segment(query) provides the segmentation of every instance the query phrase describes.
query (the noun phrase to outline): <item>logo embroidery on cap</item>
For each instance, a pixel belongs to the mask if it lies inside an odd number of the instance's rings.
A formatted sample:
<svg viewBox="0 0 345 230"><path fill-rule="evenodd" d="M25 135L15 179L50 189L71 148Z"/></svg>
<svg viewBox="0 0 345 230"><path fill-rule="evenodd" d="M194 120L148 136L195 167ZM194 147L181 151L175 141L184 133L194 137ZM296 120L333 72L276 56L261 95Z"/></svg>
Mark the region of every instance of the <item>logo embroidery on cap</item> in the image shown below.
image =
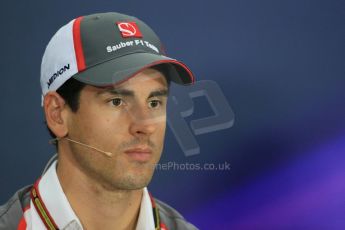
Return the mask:
<svg viewBox="0 0 345 230"><path fill-rule="evenodd" d="M48 81L47 84L48 89L49 89L51 85L55 80L57 78L63 74L65 74L63 73L70 69L70 64L67 64L51 76Z"/></svg>
<svg viewBox="0 0 345 230"><path fill-rule="evenodd" d="M117 22L117 25L120 31L123 38L135 37L140 38L142 37L142 35L140 31L138 26L137 26L136 22Z"/></svg>

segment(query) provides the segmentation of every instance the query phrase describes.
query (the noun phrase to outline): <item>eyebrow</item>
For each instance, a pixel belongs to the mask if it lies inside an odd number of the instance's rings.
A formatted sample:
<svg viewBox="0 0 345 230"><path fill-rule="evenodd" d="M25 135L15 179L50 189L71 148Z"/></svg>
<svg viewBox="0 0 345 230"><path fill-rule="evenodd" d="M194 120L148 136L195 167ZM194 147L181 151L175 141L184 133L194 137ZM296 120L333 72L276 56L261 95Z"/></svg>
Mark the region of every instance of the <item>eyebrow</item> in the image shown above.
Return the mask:
<svg viewBox="0 0 345 230"><path fill-rule="evenodd" d="M161 96L166 97L167 97L168 93L168 90L165 89L163 90L152 91L149 95L148 98L157 97L163 97Z"/></svg>
<svg viewBox="0 0 345 230"><path fill-rule="evenodd" d="M108 93L114 95L122 96L133 97L135 96L135 91L124 89L119 89L109 88L104 89L106 90L97 93L98 96ZM150 93L148 97L148 98L157 97L167 97L168 93L168 90L166 89L162 89L160 90L155 90L151 92Z"/></svg>

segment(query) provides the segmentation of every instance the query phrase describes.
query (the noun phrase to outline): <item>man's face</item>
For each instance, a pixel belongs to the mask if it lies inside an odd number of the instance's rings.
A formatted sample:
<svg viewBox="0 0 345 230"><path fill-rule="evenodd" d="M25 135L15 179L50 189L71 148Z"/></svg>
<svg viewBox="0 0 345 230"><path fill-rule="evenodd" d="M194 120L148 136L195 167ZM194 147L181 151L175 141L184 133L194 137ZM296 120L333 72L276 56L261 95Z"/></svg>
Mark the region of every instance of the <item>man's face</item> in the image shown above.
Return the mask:
<svg viewBox="0 0 345 230"><path fill-rule="evenodd" d="M69 112L68 127L68 137L95 147L101 150L113 153L111 158L99 152L71 142L66 142L70 153L80 170L89 177L98 181L107 189L138 189L146 186L152 178L155 164L159 161L163 147L166 124L166 107L168 86L165 78L159 71L152 69L146 69L129 80L113 87L101 88L87 86L80 92L79 107L77 113Z"/></svg>

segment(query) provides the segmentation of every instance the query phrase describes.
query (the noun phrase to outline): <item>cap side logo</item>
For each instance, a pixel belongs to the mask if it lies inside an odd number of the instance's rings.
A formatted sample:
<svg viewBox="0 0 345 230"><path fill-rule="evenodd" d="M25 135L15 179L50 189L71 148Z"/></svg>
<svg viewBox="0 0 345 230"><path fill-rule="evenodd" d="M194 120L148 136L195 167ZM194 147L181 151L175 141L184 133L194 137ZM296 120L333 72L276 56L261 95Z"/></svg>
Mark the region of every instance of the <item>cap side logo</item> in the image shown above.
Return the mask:
<svg viewBox="0 0 345 230"><path fill-rule="evenodd" d="M117 22L117 25L120 31L123 38L127 38L134 37L141 38L142 36L141 32L140 32L139 28L136 23L137 22Z"/></svg>

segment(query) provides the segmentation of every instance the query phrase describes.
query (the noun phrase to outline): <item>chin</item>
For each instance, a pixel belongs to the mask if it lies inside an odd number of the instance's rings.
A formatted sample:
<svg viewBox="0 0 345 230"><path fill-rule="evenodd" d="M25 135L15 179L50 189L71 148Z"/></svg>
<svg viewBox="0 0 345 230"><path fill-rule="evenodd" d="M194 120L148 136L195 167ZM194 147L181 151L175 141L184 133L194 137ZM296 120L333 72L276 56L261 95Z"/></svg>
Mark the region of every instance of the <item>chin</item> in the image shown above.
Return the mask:
<svg viewBox="0 0 345 230"><path fill-rule="evenodd" d="M125 175L121 175L121 177L116 176L116 178L109 178L108 180L104 180L103 187L108 190L136 190L141 189L147 186L150 182L152 178L152 173L148 174L148 173L144 174L143 172L139 173L128 173Z"/></svg>

